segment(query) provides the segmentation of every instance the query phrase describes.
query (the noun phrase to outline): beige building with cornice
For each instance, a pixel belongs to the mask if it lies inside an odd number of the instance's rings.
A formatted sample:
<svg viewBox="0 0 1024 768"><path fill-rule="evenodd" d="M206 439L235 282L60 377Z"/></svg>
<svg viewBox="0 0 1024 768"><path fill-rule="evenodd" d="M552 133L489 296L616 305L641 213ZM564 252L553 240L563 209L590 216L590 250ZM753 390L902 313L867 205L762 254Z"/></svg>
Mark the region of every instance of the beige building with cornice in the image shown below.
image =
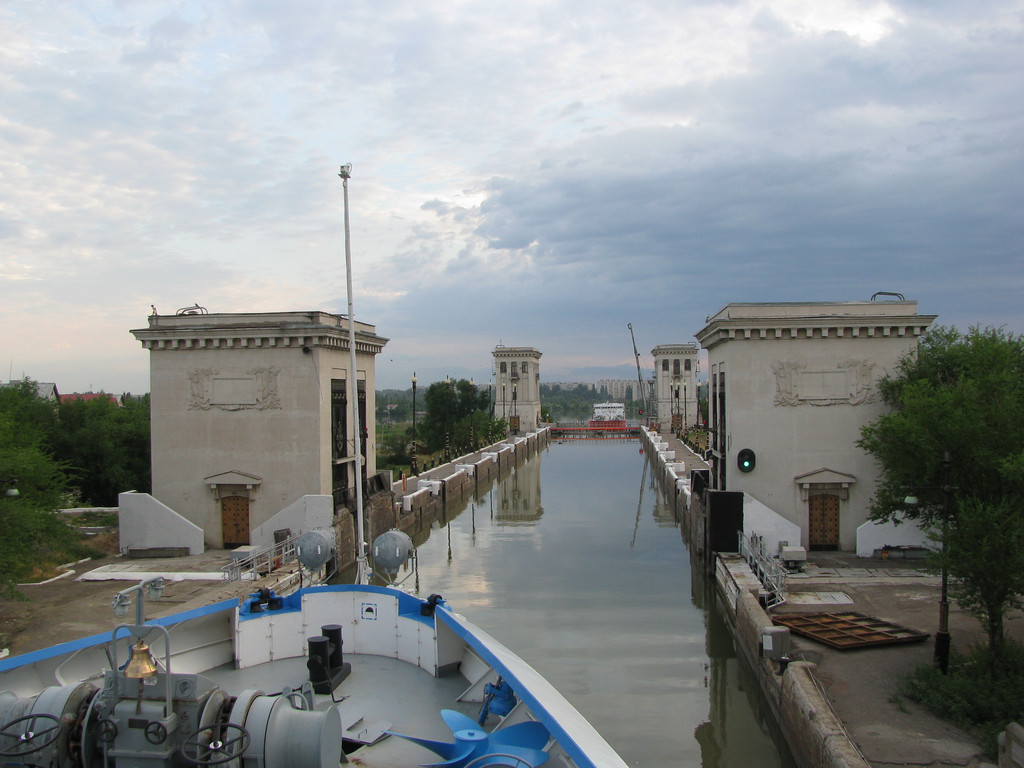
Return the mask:
<svg viewBox="0 0 1024 768"><path fill-rule="evenodd" d="M663 430L679 431L696 425L698 408L697 373L698 369L697 358L698 349L695 343L659 345L651 351L654 361L654 393L657 418Z"/></svg>
<svg viewBox="0 0 1024 768"><path fill-rule="evenodd" d="M151 391L152 496L202 529L207 546L228 548L250 544L250 533L284 508L309 495L333 496L335 509L354 504L356 439L349 403L350 356L347 318L319 311L295 312L208 314L196 308L195 313L149 316L148 327L130 331L150 351ZM387 343L370 324L355 323L359 423L365 478L376 474L372 416L375 412L375 358Z"/></svg>
<svg viewBox="0 0 1024 768"><path fill-rule="evenodd" d="M695 336L708 355L711 488L744 492L800 527L804 548L856 550L857 528L867 521L878 470L873 459L856 446L861 427L885 412L876 387L879 378L894 372L900 357L914 350L936 315L920 315L913 300L820 303L740 303L725 305ZM754 464L747 472L740 469L737 458L743 449L753 452Z"/></svg>
<svg viewBox="0 0 1024 768"><path fill-rule="evenodd" d="M528 347L507 347L500 344L491 352L494 358L495 396L494 404L495 418L505 419L509 426L509 432L514 435L533 431L539 426L541 413L539 360L543 354L536 349Z"/></svg>

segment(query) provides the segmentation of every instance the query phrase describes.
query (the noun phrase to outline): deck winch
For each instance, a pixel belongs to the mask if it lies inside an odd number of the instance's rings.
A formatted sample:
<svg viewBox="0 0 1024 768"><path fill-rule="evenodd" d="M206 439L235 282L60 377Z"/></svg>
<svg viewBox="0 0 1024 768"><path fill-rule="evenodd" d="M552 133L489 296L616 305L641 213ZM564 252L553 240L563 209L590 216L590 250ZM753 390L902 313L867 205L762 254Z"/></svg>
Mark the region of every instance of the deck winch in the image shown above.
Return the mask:
<svg viewBox="0 0 1024 768"><path fill-rule="evenodd" d="M0 693L0 759L5 763L15 760L20 764L54 766L58 768L163 768L185 764L214 765L242 757L242 765L258 768L286 768L296 765L336 768L342 753L342 725L335 704L322 711L313 710L313 690L268 695L261 691L248 691L234 699L204 676L195 674L169 674L162 671L148 679L127 679L119 669L106 671L101 689L90 683L48 687L35 698L21 698L7 692ZM166 708L169 691L171 706Z"/></svg>
<svg viewBox="0 0 1024 768"><path fill-rule="evenodd" d="M231 762L243 768L288 768L295 765L317 768L335 768L342 760L342 721L335 703L316 710L313 686L306 681L299 690L286 689L270 696L261 690L249 690L233 698L212 680L200 674L171 672L170 634L163 625L143 624L142 589L151 586L152 578L118 594L114 604L120 616L126 615L131 595L138 591L138 624L118 624L107 647L111 667L103 673L102 688L89 681L46 688L35 697L23 698L6 691L0 693L0 763L55 768L179 768L184 765L208 766ZM118 665L117 644L128 632L130 655L122 666ZM329 666L341 655L340 626L334 644L325 636L330 655ZM150 635L163 638L164 660L152 656Z"/></svg>

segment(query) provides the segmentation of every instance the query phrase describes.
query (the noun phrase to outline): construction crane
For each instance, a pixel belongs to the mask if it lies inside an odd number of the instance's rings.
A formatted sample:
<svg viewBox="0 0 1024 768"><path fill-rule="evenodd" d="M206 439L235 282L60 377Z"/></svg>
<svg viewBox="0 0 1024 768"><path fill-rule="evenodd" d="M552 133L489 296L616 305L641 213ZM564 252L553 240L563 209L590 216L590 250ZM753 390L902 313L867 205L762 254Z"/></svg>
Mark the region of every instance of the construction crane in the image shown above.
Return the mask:
<svg viewBox="0 0 1024 768"><path fill-rule="evenodd" d="M631 323L626 323L630 332L635 358L637 370L639 391L639 398L643 405L643 411L649 418L650 414L648 399L648 392L644 384L642 377L640 361L640 354L636 345L635 337Z"/></svg>

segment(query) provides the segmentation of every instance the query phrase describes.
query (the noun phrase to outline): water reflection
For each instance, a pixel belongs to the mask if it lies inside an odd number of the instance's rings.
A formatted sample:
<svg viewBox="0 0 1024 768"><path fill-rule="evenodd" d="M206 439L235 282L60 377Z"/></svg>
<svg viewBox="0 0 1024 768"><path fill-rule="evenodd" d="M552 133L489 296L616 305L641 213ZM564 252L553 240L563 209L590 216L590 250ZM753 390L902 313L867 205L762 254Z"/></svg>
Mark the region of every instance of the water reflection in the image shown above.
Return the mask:
<svg viewBox="0 0 1024 768"><path fill-rule="evenodd" d="M532 460L512 469L510 474L497 482L496 494L499 499L498 514L494 519L503 524L517 524L534 525L538 523L543 513L541 501L541 455ZM495 493L487 494L493 497Z"/></svg>
<svg viewBox="0 0 1024 768"><path fill-rule="evenodd" d="M579 441L550 447L492 485L490 491L454 509L446 509L433 530L412 532L418 548L419 580L424 594L439 592L458 610L525 658L544 675L593 723L631 766L689 765L710 768L762 768L793 765L771 724L750 671L738 656L701 570L691 565L679 526L638 443L617 441Z"/></svg>

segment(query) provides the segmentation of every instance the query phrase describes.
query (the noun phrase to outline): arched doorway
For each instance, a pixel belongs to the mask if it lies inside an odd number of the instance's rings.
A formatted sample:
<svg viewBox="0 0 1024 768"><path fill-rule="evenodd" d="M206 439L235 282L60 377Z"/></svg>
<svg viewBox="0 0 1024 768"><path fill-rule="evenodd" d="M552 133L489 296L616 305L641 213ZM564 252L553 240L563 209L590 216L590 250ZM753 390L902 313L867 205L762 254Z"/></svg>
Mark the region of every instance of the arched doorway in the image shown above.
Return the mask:
<svg viewBox="0 0 1024 768"><path fill-rule="evenodd" d="M250 531L250 505L256 501L262 478L254 474L232 470L205 477L204 482L210 489L217 505L214 509L220 511L221 529L220 546L227 549L251 544ZM218 546L214 529L215 519L210 519L209 527L205 532L207 544L211 546Z"/></svg>
<svg viewBox="0 0 1024 768"><path fill-rule="evenodd" d="M810 551L839 550L839 542L840 496L832 494L823 493L810 496L808 502L809 524L808 528L809 546Z"/></svg>

